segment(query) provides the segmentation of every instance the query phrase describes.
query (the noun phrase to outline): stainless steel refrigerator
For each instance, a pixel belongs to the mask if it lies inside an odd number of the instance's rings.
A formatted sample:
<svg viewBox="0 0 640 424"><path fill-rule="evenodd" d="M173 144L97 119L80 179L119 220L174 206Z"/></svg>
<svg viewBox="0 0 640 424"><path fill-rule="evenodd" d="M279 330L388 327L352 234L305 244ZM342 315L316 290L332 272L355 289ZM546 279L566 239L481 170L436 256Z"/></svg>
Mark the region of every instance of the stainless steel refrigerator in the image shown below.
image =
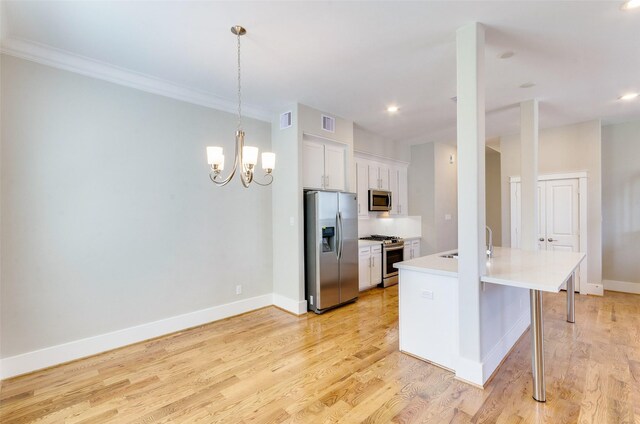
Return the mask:
<svg viewBox="0 0 640 424"><path fill-rule="evenodd" d="M356 300L359 292L358 275L358 225L356 194L343 192L309 191L305 193L304 217L305 221L305 278L308 309L320 314L328 309Z"/></svg>

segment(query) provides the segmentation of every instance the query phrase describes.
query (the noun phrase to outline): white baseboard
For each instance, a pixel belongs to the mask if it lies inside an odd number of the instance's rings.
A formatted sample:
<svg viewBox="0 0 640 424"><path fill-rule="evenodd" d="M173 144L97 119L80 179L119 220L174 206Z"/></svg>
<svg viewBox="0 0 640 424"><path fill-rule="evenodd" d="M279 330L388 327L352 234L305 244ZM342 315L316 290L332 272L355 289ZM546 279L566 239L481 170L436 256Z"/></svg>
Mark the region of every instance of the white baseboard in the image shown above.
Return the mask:
<svg viewBox="0 0 640 424"><path fill-rule="evenodd" d="M273 305L280 308L292 313L296 315L304 315L307 311L307 300L299 301L274 293L273 296Z"/></svg>
<svg viewBox="0 0 640 424"><path fill-rule="evenodd" d="M272 294L259 296L188 313L112 332L70 342L6 358L0 359L0 380L81 358L171 333L247 312L274 304Z"/></svg>
<svg viewBox="0 0 640 424"><path fill-rule="evenodd" d="M607 280L603 280L604 289L607 290L628 293L636 294L640 294L640 283L627 282L623 281Z"/></svg>
<svg viewBox="0 0 640 424"><path fill-rule="evenodd" d="M467 359L459 356L456 360L456 367L455 372L456 378L475 385L479 386L483 386L483 370L482 363L472 360Z"/></svg>
<svg viewBox="0 0 640 424"><path fill-rule="evenodd" d="M592 295L603 296L604 292L604 288L602 283L598 284L599 283L589 283L587 284L586 285L586 289L585 294Z"/></svg>
<svg viewBox="0 0 640 424"><path fill-rule="evenodd" d="M503 360L530 325L530 314L527 307L527 312L521 315L515 323L504 335L485 357L483 358L482 367L483 380L482 382L483 386L499 366Z"/></svg>

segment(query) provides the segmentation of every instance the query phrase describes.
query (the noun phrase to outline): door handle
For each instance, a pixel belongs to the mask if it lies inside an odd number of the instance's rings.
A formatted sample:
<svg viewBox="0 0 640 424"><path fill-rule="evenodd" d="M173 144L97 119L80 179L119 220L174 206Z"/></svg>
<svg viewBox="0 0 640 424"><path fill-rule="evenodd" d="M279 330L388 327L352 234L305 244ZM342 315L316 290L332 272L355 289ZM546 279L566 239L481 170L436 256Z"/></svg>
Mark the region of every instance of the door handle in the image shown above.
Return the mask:
<svg viewBox="0 0 640 424"><path fill-rule="evenodd" d="M325 177L323 174L321 177L321 182L320 187L324 188L325 184Z"/></svg>
<svg viewBox="0 0 640 424"><path fill-rule="evenodd" d="M544 242L545 239L543 238L539 238L540 243L541 242Z"/></svg>
<svg viewBox="0 0 640 424"><path fill-rule="evenodd" d="M325 186L328 187L329 187L329 177L328 175L324 178L326 178L326 182Z"/></svg>
<svg viewBox="0 0 640 424"><path fill-rule="evenodd" d="M552 238L548 238L547 241L549 242L551 242L556 241Z"/></svg>
<svg viewBox="0 0 640 424"><path fill-rule="evenodd" d="M361 212L361 205L362 204L358 203L358 214L362 213Z"/></svg>

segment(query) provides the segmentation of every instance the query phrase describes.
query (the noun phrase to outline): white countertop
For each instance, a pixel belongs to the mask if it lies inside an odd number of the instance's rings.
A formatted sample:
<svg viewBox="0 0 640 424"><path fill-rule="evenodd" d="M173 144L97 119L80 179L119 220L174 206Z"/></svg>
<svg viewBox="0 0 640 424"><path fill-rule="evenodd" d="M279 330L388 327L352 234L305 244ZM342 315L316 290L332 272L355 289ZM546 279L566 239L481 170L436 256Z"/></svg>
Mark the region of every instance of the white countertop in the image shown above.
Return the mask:
<svg viewBox="0 0 640 424"><path fill-rule="evenodd" d="M495 247L493 258L487 263L487 274L481 277L481 281L496 284L553 292L558 292L562 285L585 257L585 253L556 251L526 251L518 249ZM447 251L394 264L395 268L448 276L457 276L458 266L458 259L444 258L440 256L454 251Z"/></svg>
<svg viewBox="0 0 640 424"><path fill-rule="evenodd" d="M559 292L561 286L575 270L586 256L586 253L575 252L539 250L540 251L528 251L519 249L501 248L495 248L494 256L488 265L486 275L481 277L481 281L485 282L551 292Z"/></svg>
<svg viewBox="0 0 640 424"><path fill-rule="evenodd" d="M381 241L369 240L358 240L358 246L361 247L378 245L382 245L382 243Z"/></svg>
<svg viewBox="0 0 640 424"><path fill-rule="evenodd" d="M394 267L401 270L405 269L415 271L433 274L457 277L458 269L458 263L457 259L443 258L440 256L449 253L455 252L457 250L453 250L420 257L394 264Z"/></svg>

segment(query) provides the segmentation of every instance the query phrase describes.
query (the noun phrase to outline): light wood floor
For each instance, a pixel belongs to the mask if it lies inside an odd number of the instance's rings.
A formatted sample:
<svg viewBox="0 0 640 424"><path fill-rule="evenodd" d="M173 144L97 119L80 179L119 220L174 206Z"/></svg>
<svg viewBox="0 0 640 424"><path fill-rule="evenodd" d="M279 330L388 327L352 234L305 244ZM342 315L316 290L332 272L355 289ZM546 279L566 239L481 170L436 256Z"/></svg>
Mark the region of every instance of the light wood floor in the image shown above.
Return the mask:
<svg viewBox="0 0 640 424"><path fill-rule="evenodd" d="M576 325L565 323L565 295L545 295L545 330L547 377L547 404L540 404L531 399L530 344L527 332L484 391L456 381L450 373L398 352L397 287L366 292L356 303L319 316L309 314L299 318L272 307L3 382L0 391L0 420L3 424L29 422L116 423L187 422L218 423L419 423L524 423L535 422L562 423L640 423L640 296L608 292L604 298L576 296Z"/></svg>

